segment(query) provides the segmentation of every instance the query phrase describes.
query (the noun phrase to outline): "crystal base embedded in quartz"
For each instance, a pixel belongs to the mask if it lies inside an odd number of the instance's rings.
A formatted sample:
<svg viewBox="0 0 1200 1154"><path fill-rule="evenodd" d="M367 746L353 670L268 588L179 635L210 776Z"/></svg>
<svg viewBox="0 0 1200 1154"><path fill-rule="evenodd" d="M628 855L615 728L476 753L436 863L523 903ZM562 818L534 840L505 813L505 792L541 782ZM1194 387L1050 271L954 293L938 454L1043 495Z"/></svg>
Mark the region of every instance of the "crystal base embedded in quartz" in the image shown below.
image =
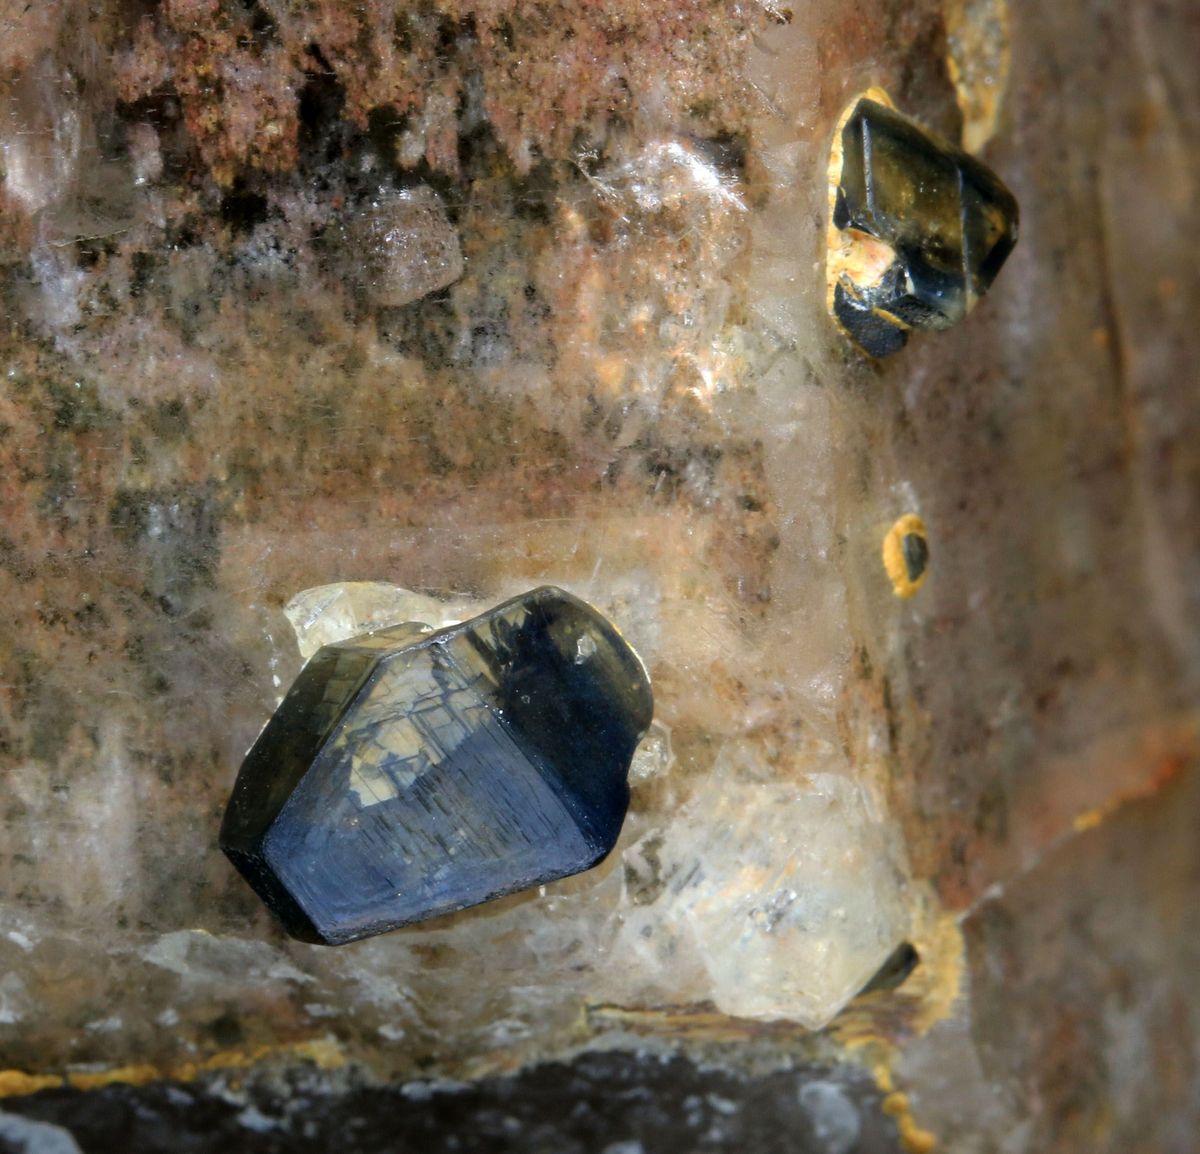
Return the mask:
<svg viewBox="0 0 1200 1154"><path fill-rule="evenodd" d="M638 657L612 626L589 606L556 588L534 590L466 623L423 635L401 625L324 647L309 661L242 765L221 832L221 847L294 937L337 944L447 913L582 871L603 860L617 840L629 800L627 775L634 748L652 720L652 691Z"/></svg>
<svg viewBox="0 0 1200 1154"><path fill-rule="evenodd" d="M843 328L867 353L880 358L904 346L910 328L943 329L960 322L990 285L1017 241L1018 207L1015 198L992 171L969 154L939 138L893 108L882 90L855 101L836 134L831 165L830 308Z"/></svg>

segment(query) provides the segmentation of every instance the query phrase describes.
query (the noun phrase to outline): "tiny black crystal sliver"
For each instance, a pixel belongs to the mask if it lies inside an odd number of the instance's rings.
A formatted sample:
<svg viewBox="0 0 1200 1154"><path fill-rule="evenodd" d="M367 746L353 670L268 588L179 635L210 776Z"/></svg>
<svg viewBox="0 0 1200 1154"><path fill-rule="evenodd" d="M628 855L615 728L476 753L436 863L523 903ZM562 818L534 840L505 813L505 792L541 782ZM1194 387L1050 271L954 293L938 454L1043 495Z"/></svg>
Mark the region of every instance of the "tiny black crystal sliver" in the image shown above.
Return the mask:
<svg viewBox="0 0 1200 1154"><path fill-rule="evenodd" d="M244 760L222 825L220 847L290 934L304 941L340 944L457 910L586 870L605 858L617 840L629 802L628 771L634 749L652 721L651 687L640 659L612 624L586 603L554 587L543 586L469 621L424 635L402 625L321 648L306 665Z"/></svg>

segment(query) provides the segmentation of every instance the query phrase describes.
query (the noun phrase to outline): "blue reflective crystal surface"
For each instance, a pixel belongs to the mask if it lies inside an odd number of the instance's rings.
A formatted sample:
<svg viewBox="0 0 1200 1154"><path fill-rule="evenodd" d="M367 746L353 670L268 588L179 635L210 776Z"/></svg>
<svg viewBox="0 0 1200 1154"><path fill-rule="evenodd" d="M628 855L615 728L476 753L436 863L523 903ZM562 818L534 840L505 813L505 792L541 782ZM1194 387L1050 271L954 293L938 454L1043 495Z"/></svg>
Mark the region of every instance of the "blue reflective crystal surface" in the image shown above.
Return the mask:
<svg viewBox="0 0 1200 1154"><path fill-rule="evenodd" d="M292 935L305 940L337 944L429 918L585 870L603 860L617 840L628 804L627 772L634 749L652 719L652 696L644 668L617 630L590 606L556 588L533 591L464 624L416 637L409 625L383 630L321 649L304 669L242 765L221 832L221 847Z"/></svg>

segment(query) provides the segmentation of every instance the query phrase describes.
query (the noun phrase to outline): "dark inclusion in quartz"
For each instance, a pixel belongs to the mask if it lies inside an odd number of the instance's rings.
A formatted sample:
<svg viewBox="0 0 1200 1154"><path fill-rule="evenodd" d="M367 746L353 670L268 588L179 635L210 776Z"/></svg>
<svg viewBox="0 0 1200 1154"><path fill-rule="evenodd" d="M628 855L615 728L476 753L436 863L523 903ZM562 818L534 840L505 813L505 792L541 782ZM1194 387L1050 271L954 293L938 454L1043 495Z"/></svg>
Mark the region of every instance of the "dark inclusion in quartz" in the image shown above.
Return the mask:
<svg viewBox="0 0 1200 1154"><path fill-rule="evenodd" d="M586 870L606 857L618 838L629 800L627 774L634 749L652 720L652 692L640 659L612 625L587 604L558 589L544 586L470 621L432 633L406 624L324 647L311 658L247 755L235 785L219 838L224 852L292 935L305 941L339 944L450 912Z"/></svg>
<svg viewBox="0 0 1200 1154"><path fill-rule="evenodd" d="M833 195L830 270L833 314L851 337L869 354L881 358L905 345L909 329L944 329L960 321L991 284L1017 241L1018 205L1013 195L987 166L879 100L861 98L852 107L835 142L835 164L840 150L840 166Z"/></svg>
<svg viewBox="0 0 1200 1154"><path fill-rule="evenodd" d="M883 563L897 596L907 598L913 596L924 582L929 568L930 553L925 524L917 514L908 513L898 519L889 530L883 541L882 555Z"/></svg>
<svg viewBox="0 0 1200 1154"><path fill-rule="evenodd" d="M929 557L928 543L923 535L915 532L905 533L901 541L901 548L908 581L915 584L921 580L927 568Z"/></svg>

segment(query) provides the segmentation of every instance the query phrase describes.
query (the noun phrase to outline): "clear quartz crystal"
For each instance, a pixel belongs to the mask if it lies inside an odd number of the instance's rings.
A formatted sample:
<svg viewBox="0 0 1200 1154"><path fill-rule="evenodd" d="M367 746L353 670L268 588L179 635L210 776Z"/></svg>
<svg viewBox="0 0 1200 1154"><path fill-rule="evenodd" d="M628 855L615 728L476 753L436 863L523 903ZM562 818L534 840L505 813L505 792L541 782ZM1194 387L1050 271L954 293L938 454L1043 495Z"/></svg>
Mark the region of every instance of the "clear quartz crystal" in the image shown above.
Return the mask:
<svg viewBox="0 0 1200 1154"><path fill-rule="evenodd" d="M821 772L792 784L710 781L651 851L657 875L666 882L658 899L636 911L625 930L624 941L648 969L660 967L659 980L668 986L676 956L698 957L704 972L700 992L731 1016L760 1019L793 1019L814 1030L826 1024L860 990L903 939L908 927L902 889L888 849L885 830L872 816L861 786L847 777ZM646 861L646 846L633 846L630 862Z"/></svg>

